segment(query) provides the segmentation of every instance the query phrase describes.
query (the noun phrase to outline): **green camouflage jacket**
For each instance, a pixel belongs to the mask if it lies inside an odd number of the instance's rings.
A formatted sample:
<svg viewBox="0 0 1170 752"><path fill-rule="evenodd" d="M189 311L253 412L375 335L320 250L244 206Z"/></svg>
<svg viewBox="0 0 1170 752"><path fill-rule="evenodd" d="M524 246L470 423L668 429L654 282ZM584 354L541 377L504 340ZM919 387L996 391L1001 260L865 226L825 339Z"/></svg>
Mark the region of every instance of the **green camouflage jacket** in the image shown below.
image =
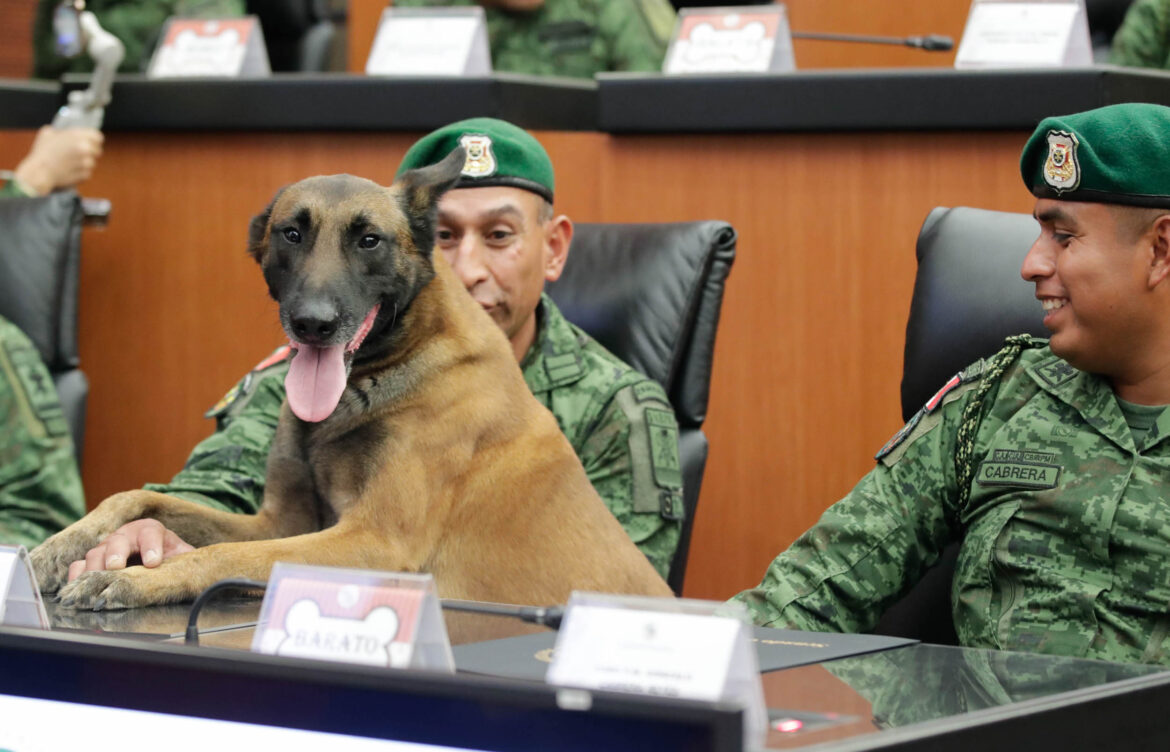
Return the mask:
<svg viewBox="0 0 1170 752"><path fill-rule="evenodd" d="M915 583L950 541L962 540L952 591L952 616L961 645L1124 661L1170 662L1165 636L1170 625L1170 517L1165 490L1170 476L1170 411L1164 411L1138 444L1106 380L1074 369L1051 353L1043 341L1031 340L1019 357L1005 349L987 365L982 360L955 377L879 453L879 465L772 564L760 586L736 596L762 625L826 631L865 631L873 626L884 609ZM959 480L956 453L969 455L969 481ZM982 394L982 403L967 422L962 412Z"/></svg>
<svg viewBox="0 0 1170 752"><path fill-rule="evenodd" d="M565 318L546 295L538 309L540 320L536 341L521 364L524 378L538 400L551 410L581 460L594 487L633 540L665 578L678 542L682 517L681 484L675 417L661 387L612 355ZM263 495L266 459L285 395L284 380L288 363L280 350L237 384L207 415L217 417L217 432L197 445L184 467L168 485L150 484L147 488L230 511L252 513L259 508Z"/></svg>
<svg viewBox="0 0 1170 752"><path fill-rule="evenodd" d="M81 517L85 510L83 491L70 434L53 382L34 345L14 324L0 316L0 543L25 545L28 549Z"/></svg>
<svg viewBox="0 0 1170 752"><path fill-rule="evenodd" d="M1114 64L1139 67L1160 68L1170 68L1170 0L1137 0L1130 7L1121 25L1114 36L1109 61Z"/></svg>
<svg viewBox="0 0 1170 752"><path fill-rule="evenodd" d="M509 11L494 7L485 7L493 70L497 72L588 78L605 71L632 71L659 72L675 21L675 13L668 0L546 0L538 9L528 12ZM397 7L469 6L476 4L471 0L394 0Z"/></svg>
<svg viewBox="0 0 1170 752"><path fill-rule="evenodd" d="M134 73L145 70L164 22L171 16L214 18L241 17L244 13L244 0L87 0L86 9L94 13L101 26L124 43L125 55L118 71ZM33 27L34 78L58 79L66 72L88 73L93 69L92 61L85 52L74 58L63 58L56 53L53 26L53 13L61 0L39 0Z"/></svg>

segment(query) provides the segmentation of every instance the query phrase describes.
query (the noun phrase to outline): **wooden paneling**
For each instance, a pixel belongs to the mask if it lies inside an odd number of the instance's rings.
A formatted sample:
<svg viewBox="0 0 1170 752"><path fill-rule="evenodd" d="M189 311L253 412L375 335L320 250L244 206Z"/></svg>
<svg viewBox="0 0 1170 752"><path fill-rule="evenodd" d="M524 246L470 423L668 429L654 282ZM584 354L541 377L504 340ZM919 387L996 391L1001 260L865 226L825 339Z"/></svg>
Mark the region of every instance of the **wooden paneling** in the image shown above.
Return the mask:
<svg viewBox="0 0 1170 752"><path fill-rule="evenodd" d="M659 221L716 218L732 221L739 233L739 252L729 279L717 345L709 417L705 427L712 444L692 547L686 595L721 599L758 581L768 562L873 465L872 455L900 425L898 395L904 327L914 272L914 240L927 212L940 204L1030 212L1031 200L1019 183L1016 162L1025 133L876 133L725 136L611 136L595 133L539 133L558 169L558 207L580 221ZM84 189L85 195L109 197L115 207L107 230L85 230L82 278L81 339L83 366L91 380L84 478L91 505L107 494L171 477L195 443L214 428L201 413L283 339L258 271L244 251L247 223L281 185L314 173L353 172L387 183L415 134L110 133L98 174ZM0 158L12 163L30 142L32 133L0 132Z"/></svg>
<svg viewBox="0 0 1170 752"><path fill-rule="evenodd" d="M0 77L17 78L25 78L30 76L32 69L32 28L37 2L33 0L0 0Z"/></svg>

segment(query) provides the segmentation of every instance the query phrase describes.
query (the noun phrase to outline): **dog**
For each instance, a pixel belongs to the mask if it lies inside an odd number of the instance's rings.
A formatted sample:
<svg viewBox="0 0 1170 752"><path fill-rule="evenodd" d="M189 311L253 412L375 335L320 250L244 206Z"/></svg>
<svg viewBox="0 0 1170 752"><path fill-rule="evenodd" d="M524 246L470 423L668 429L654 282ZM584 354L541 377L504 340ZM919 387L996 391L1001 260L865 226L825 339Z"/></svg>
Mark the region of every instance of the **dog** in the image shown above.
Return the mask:
<svg viewBox="0 0 1170 752"><path fill-rule="evenodd" d="M282 189L250 226L249 251L260 266L296 353L288 371L287 394L269 455L264 499L257 515L231 514L154 492L136 490L110 496L86 516L33 550L30 558L43 592L58 593L62 606L104 610L188 601L217 581L234 576L265 580L276 561L432 574L441 597L536 605L564 603L575 589L670 597L671 591L595 493L575 453L552 416L529 392L505 335L466 291L434 243L437 202L458 177L465 158L460 148L438 164L406 173L389 188L349 175L312 177ZM68 566L122 525L140 518L155 518L197 548L150 569L140 566L86 573L66 585Z"/></svg>

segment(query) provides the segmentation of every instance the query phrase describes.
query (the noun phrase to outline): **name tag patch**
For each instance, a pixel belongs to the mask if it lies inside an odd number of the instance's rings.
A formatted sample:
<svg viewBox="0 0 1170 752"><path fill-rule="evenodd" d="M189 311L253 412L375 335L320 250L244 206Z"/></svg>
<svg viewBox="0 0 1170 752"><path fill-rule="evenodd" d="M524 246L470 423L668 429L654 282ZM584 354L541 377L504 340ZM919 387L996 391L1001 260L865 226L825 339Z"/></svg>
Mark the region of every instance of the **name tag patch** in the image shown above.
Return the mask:
<svg viewBox="0 0 1170 752"><path fill-rule="evenodd" d="M1011 486L1043 489L1054 488L1058 481L1062 466L1056 463L1057 455L1053 453L1019 450L998 449L993 451L990 457L981 464L976 476L976 481L982 486Z"/></svg>

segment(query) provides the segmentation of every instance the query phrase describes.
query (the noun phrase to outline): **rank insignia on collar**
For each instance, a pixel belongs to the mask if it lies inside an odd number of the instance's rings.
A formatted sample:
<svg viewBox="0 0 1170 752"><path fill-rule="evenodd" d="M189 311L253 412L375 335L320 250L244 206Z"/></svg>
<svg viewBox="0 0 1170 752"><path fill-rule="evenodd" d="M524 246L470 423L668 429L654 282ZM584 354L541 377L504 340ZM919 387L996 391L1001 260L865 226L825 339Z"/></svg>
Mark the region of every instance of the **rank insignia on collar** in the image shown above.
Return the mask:
<svg viewBox="0 0 1170 752"><path fill-rule="evenodd" d="M1043 175L1046 182L1058 193L1074 190L1078 187L1081 175L1077 155L1078 139L1074 133L1064 131L1050 130L1047 135L1047 140L1049 149L1047 158L1043 167Z"/></svg>
<svg viewBox="0 0 1170 752"><path fill-rule="evenodd" d="M492 148L492 141L489 136L482 134L465 134L460 139L460 144L466 151L466 158L461 174L468 177L477 178L487 177L495 173L497 164Z"/></svg>

